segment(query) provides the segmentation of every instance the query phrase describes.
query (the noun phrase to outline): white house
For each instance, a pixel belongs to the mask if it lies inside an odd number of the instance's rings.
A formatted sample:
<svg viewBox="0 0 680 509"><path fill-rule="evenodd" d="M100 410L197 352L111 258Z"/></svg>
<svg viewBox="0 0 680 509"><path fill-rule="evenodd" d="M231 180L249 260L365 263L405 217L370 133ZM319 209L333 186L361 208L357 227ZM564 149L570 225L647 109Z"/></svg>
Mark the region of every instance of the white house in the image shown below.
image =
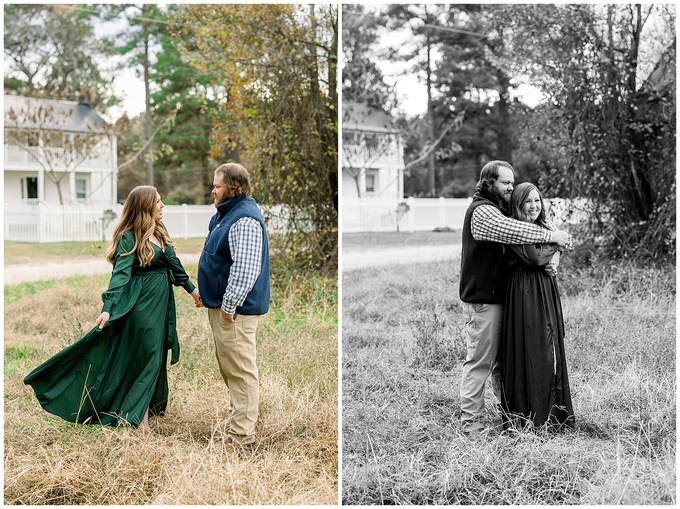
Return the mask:
<svg viewBox="0 0 680 509"><path fill-rule="evenodd" d="M342 149L342 201L353 201L373 198L396 201L403 199L404 160L403 145L400 134L389 115L380 110L356 102L343 102L342 131L343 138Z"/></svg>
<svg viewBox="0 0 680 509"><path fill-rule="evenodd" d="M40 203L52 205L67 204L78 204L111 207L117 203L117 139L109 125L88 103L32 98L4 94L4 190L5 207L19 204Z"/></svg>

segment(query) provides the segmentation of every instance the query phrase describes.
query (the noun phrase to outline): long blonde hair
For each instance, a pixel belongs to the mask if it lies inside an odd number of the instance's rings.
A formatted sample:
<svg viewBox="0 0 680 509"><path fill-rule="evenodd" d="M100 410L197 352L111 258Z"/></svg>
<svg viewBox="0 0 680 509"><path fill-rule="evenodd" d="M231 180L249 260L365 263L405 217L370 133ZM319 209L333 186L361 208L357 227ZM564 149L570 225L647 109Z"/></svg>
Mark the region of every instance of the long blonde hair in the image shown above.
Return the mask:
<svg viewBox="0 0 680 509"><path fill-rule="evenodd" d="M137 186L131 190L124 204L121 218L114 231L112 241L106 252L106 258L109 263L114 263L116 252L116 246L124 232L132 231L135 239L135 243L131 251L121 255L128 256L136 253L142 267L149 266L154 256L154 249L149 238L154 234L164 245L174 245L162 223L154 219L155 210L158 194L156 188L152 186Z"/></svg>

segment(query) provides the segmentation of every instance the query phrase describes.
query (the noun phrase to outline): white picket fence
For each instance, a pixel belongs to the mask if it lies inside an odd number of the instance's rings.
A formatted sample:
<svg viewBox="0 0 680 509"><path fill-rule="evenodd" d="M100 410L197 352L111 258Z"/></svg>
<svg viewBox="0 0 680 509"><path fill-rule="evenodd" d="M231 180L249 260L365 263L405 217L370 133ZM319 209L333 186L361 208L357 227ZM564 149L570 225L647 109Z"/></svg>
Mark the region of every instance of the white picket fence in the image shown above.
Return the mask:
<svg viewBox="0 0 680 509"><path fill-rule="evenodd" d="M121 216L122 208L120 204L107 208L94 206L74 205L53 206L42 203L6 203L4 213L4 239L8 241L38 243L78 241L103 241L110 240L116 224ZM204 237L207 233L207 229L210 218L215 214L214 205L166 205L163 212L163 221L172 238L181 238ZM261 207L266 218L268 233L282 233L285 229L285 207Z"/></svg>
<svg viewBox="0 0 680 509"><path fill-rule="evenodd" d="M430 231L436 228L461 229L465 213L472 199L430 198L409 198L402 201L375 199L360 200L343 203L342 212L342 231L349 233L355 232L420 231Z"/></svg>
<svg viewBox="0 0 680 509"><path fill-rule="evenodd" d="M5 203L4 220L4 239L8 241L37 243L79 241L109 241L116 223L122 213L122 205L117 205L109 208L79 205L52 206L41 203L16 203ZM350 201L343 203L341 212L342 232L349 232L430 231L437 229L461 229L465 213L472 199L445 198L423 199L409 198L403 201L374 199ZM207 226L215 210L214 205L169 205L164 208L163 222L173 238L204 237L207 233ZM552 204L550 216L557 225L564 222L573 223L583 220L589 212L588 201L551 199L546 201ZM289 209L284 206L261 206L269 233L285 233ZM309 224L303 227L311 232L314 228Z"/></svg>
<svg viewBox="0 0 680 509"><path fill-rule="evenodd" d="M471 202L471 198L458 199L454 198L411 198L402 201L377 199L356 200L342 203L342 232L347 233L359 232L430 231L437 229L462 229L466 210ZM584 220L589 212L588 202L584 199L568 200L558 198L546 199L545 206L549 207L548 216L558 226L564 223L574 224Z"/></svg>

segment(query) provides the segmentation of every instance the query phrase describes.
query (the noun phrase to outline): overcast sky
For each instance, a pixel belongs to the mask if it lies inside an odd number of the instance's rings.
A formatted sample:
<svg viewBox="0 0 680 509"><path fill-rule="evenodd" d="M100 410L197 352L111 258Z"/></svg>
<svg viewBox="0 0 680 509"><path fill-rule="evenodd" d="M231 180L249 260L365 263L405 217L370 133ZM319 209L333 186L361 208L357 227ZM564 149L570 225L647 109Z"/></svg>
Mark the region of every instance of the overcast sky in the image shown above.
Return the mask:
<svg viewBox="0 0 680 509"><path fill-rule="evenodd" d="M399 110L408 117L413 117L424 114L427 110L427 95L424 76L421 78L409 69L413 65L406 62L393 60L384 60L380 59L376 63L383 73L387 83L394 86L399 103ZM382 29L379 41L380 47L406 47L413 32L408 28L397 30ZM520 84L513 92L513 96L517 96L526 104L532 107L538 104L542 98L539 90L527 84ZM377 5L371 5L375 10L379 10L383 6ZM439 56L435 54L434 58L435 62Z"/></svg>
<svg viewBox="0 0 680 509"><path fill-rule="evenodd" d="M409 70L410 64L393 60L378 59L376 63L383 73L387 83L394 86L399 103L399 110L408 117L412 117L424 114L427 109L427 97L424 75L420 80L417 74ZM638 79L639 84L650 74L661 53L668 45L667 37L659 37L659 27L661 23L660 12L656 10L645 24L645 33L640 50L640 55ZM399 30L391 30L383 29L379 41L379 47L407 47L412 34L411 30L407 28ZM533 107L540 103L542 99L542 93L536 88L530 85L528 79L523 83L512 83L516 86L512 92L513 97L517 97L528 106ZM367 10L379 11L384 8L386 4L372 4L366 6Z"/></svg>
<svg viewBox="0 0 680 509"><path fill-rule="evenodd" d="M143 80L136 75L142 69L127 68L115 72L113 84L114 84L115 95L122 99L122 105L110 108L107 114L110 120L114 121L121 117L125 112L131 118L137 116L145 110L145 99L144 84ZM119 32L127 26L126 22L121 19L115 21L103 23L98 23L94 25L95 35L97 38L114 35ZM158 51L158 46L151 48L152 57L151 58L152 63L156 61L155 52ZM108 60L106 68L111 67L111 56ZM123 57L119 57L117 61L124 62Z"/></svg>

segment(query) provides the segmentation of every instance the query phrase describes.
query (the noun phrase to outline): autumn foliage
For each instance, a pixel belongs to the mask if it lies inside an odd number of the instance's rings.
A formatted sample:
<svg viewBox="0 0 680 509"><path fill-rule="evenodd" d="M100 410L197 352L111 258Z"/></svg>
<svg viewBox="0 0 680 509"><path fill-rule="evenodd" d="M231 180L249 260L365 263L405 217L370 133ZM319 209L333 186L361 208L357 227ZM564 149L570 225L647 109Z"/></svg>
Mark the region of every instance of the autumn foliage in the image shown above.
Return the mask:
<svg viewBox="0 0 680 509"><path fill-rule="evenodd" d="M255 196L261 203L286 206L286 220L289 231L288 248L298 266L337 267L337 211L338 207L337 168L337 7L327 5L225 5L186 5L178 11L174 35L184 57L201 73L214 76L213 88L219 96L218 106L211 110L213 125L211 148L213 158L236 158L251 171L256 189Z"/></svg>

